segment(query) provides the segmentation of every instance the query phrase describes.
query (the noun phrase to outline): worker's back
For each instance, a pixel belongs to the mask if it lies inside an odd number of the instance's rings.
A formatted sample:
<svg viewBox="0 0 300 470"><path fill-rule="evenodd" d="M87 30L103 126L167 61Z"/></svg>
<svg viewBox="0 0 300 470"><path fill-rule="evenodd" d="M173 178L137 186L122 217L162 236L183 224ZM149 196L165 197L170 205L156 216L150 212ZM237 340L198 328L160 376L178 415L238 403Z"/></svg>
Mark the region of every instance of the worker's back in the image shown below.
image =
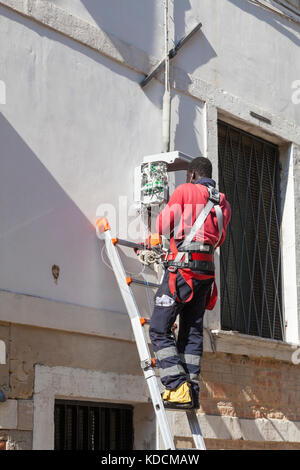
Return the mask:
<svg viewBox="0 0 300 470"><path fill-rule="evenodd" d="M177 187L173 193L167 205L157 218L156 227L157 232L163 235L169 235L175 229L175 239L178 245L190 231L195 221L202 210L206 206L209 196L207 186L215 186L215 182L209 178L203 178L203 183L186 183ZM223 215L223 229L221 238L219 242L219 229L215 209L212 209L203 226L197 233L193 240L214 246L218 243L218 245L219 246L224 242L226 231L231 215L231 210L230 205L223 193L220 193L220 205Z"/></svg>

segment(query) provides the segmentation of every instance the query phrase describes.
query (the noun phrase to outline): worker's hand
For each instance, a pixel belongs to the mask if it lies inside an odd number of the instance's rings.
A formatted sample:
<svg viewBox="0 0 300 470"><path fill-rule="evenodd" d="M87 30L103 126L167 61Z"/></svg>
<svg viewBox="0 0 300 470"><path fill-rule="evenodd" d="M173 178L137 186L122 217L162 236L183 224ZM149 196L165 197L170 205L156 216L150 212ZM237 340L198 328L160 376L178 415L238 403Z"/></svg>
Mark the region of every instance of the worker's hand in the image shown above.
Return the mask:
<svg viewBox="0 0 300 470"><path fill-rule="evenodd" d="M145 242L140 244L142 249L134 248L135 253L138 255L143 250L153 250L160 249L162 244L162 240L161 236L157 233L153 233L155 234L150 234L145 241Z"/></svg>
<svg viewBox="0 0 300 470"><path fill-rule="evenodd" d="M145 247L149 250L150 250L157 247L162 244L162 240L160 235L158 234L160 233L152 233L154 234L150 234L145 241Z"/></svg>

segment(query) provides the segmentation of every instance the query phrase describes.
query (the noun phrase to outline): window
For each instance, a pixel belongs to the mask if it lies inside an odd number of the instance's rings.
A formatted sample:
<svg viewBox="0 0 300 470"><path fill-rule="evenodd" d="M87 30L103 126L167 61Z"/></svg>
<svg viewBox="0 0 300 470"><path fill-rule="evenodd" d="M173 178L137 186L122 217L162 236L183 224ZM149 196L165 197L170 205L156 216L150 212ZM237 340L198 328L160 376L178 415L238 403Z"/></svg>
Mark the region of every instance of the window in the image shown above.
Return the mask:
<svg viewBox="0 0 300 470"><path fill-rule="evenodd" d="M131 406L102 403L91 403L89 402L56 400L54 417L55 425L55 450L133 450L133 409Z"/></svg>
<svg viewBox="0 0 300 470"><path fill-rule="evenodd" d="M280 213L279 174L279 154L277 146L251 135L223 122L219 121L218 126L219 156L219 183L220 191L225 193L232 210L232 218L228 228L226 240L220 250L221 304L221 324L223 330L232 330L251 335L282 340L284 336L281 291Z"/></svg>

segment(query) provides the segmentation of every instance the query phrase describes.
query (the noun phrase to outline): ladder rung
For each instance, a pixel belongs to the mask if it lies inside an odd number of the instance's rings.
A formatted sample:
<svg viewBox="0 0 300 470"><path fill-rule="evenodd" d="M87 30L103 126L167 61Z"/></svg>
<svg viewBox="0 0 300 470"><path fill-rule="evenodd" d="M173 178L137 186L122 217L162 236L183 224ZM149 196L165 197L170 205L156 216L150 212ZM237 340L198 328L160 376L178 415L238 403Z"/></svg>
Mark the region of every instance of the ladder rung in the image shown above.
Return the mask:
<svg viewBox="0 0 300 470"><path fill-rule="evenodd" d="M114 244L116 244L129 247L131 248L135 248L140 250L144 248L145 246L144 244L140 244L133 242L122 239L116 238L114 238L113 241Z"/></svg>
<svg viewBox="0 0 300 470"><path fill-rule="evenodd" d="M188 408L184 409L178 408L171 408L165 407L166 412L167 411L183 413L192 413L196 411L198 410L194 408Z"/></svg>
<svg viewBox="0 0 300 470"><path fill-rule="evenodd" d="M145 287L153 287L157 288L161 285L155 283L144 281L132 278L133 277L128 277L127 276L126 281L129 286L132 282L133 283L144 286Z"/></svg>

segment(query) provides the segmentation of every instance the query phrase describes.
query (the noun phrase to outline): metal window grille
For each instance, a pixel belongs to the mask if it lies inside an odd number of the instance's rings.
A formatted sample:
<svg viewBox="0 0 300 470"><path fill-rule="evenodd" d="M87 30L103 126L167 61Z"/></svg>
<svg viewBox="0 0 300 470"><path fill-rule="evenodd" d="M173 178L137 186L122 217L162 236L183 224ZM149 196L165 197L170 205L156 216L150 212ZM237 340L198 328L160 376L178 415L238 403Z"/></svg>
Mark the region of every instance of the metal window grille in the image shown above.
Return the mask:
<svg viewBox="0 0 300 470"><path fill-rule="evenodd" d="M133 408L128 405L118 405L102 403L97 403L56 400L54 413L55 433L55 450L133 450Z"/></svg>
<svg viewBox="0 0 300 470"><path fill-rule="evenodd" d="M218 126L219 168L219 188L226 196L231 205L232 217L227 232L227 237L220 250L221 304L221 329L238 331L246 334L282 340L284 336L284 331L282 307L281 275L280 223L279 160L279 154L277 146L242 131L226 123L219 121Z"/></svg>

